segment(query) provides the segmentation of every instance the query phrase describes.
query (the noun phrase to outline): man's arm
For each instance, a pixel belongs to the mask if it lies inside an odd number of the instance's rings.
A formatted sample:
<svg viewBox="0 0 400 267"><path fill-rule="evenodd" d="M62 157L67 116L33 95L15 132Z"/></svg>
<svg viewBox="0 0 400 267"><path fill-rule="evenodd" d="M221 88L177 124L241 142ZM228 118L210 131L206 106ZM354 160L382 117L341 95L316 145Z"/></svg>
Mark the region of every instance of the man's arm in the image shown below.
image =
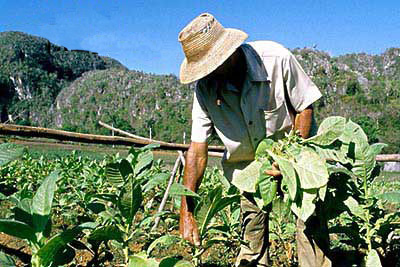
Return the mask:
<svg viewBox="0 0 400 267"><path fill-rule="evenodd" d="M299 113L296 114L294 128L300 132L300 136L305 139L309 137L312 123L313 109L312 104L305 109Z"/></svg>
<svg viewBox="0 0 400 267"><path fill-rule="evenodd" d="M192 142L187 152L186 158L186 162L184 172L183 184L189 189L196 192L201 183L205 169L206 169L208 156L207 152L208 150L208 145L206 142L202 143ZM193 214L194 206L192 198L188 197L182 196L179 227L181 236L185 239L194 244L199 245L200 241L197 225Z"/></svg>

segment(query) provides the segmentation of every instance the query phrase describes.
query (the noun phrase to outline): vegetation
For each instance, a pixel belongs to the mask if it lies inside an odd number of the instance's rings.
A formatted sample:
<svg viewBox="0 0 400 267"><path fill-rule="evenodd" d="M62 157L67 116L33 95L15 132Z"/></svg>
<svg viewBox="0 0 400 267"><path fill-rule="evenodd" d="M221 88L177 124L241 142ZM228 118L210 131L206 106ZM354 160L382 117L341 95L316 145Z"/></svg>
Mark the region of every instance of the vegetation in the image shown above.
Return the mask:
<svg viewBox="0 0 400 267"><path fill-rule="evenodd" d="M208 170L197 194L176 183L172 185L166 207L162 212L157 211L171 175L161 160L154 160L152 150L155 146L132 148L126 156L115 155L99 160L93 160L75 153L54 159L42 157L34 159L21 147L8 144L0 144L0 232L25 240L18 246L30 248L22 253L20 249L6 250L3 241L6 235L0 234L0 248L10 254L0 253L0 264L13 267L17 258L19 266L116 266L232 266L240 244L239 190L222 176L218 169ZM323 214L328 214L331 245L336 253L353 252L365 257L365 266L395 266L398 261L400 228L400 182L396 179L385 181L378 177L379 168L373 157L382 148L381 144L369 145L366 135L358 125L339 117L331 117L322 123L316 136L304 141L293 134L279 142L263 141L257 151L257 160L232 181L239 189L254 193L260 208L272 210L270 223L271 259L275 266L296 266L294 215L289 210L306 221L317 204L322 202ZM178 213L181 195L193 196L196 204L195 213L202 241L199 247L189 244L178 236ZM263 170L270 167L272 161L277 161L283 173L281 186L270 177L263 174ZM155 219L161 215L162 221L157 229L152 229ZM354 259L346 258L346 263L358 264L359 256ZM253 180L249 179L248 171L256 173ZM308 163L303 163L306 156Z"/></svg>
<svg viewBox="0 0 400 267"><path fill-rule="evenodd" d="M369 145L367 137L360 126L351 121L347 121L342 117L329 117L322 122L316 136L303 140L292 132L284 139L277 142L267 139L261 142L257 150L257 159L233 179L233 183L241 190L254 194L257 203L261 209L267 209L277 196L277 182L273 177L266 175L264 171L271 168L273 162L277 162L282 173L281 189L284 195L283 199L297 217L305 221L317 211L317 216L322 216L336 223L329 229L329 233L343 234L347 239L346 243L364 254L364 265L368 267L377 266L382 266L378 251L382 258L390 251L391 237L400 227L400 212L386 212L382 207L382 202L388 201L400 204L400 190L377 195L371 191L371 186L379 173L379 169L376 165L375 158L385 145L380 143ZM317 205L321 208L316 210Z"/></svg>

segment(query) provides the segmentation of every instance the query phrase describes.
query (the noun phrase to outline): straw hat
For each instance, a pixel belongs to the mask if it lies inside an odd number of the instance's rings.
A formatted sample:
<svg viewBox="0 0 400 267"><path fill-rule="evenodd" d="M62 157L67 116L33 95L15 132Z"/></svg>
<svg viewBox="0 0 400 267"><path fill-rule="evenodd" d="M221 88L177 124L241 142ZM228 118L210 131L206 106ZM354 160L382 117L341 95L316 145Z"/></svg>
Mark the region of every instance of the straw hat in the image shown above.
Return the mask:
<svg viewBox="0 0 400 267"><path fill-rule="evenodd" d="M212 72L234 53L234 52L243 42L248 36L245 32L237 29L225 28L215 19L213 15L207 13L203 13L190 22L179 34L179 43L180 41L185 54L185 58L180 69L180 79L181 83L186 84L195 81L204 77Z"/></svg>

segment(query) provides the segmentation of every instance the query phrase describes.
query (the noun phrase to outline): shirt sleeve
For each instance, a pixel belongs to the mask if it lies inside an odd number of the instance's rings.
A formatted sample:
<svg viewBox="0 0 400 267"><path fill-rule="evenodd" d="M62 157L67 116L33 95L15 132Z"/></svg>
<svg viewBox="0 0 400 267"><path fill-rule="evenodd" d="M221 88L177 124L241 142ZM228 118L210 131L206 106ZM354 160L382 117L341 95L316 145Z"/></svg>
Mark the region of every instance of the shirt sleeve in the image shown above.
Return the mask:
<svg viewBox="0 0 400 267"><path fill-rule="evenodd" d="M192 122L191 141L196 142L206 142L208 137L211 135L213 129L213 125L211 120L205 108L200 104L199 97L197 91L195 89L194 96L192 114Z"/></svg>
<svg viewBox="0 0 400 267"><path fill-rule="evenodd" d="M298 112L300 112L319 99L322 95L318 88L310 78L305 72L293 54L290 53L287 57L283 65L284 66L284 70L285 83L288 96L291 103L294 109Z"/></svg>

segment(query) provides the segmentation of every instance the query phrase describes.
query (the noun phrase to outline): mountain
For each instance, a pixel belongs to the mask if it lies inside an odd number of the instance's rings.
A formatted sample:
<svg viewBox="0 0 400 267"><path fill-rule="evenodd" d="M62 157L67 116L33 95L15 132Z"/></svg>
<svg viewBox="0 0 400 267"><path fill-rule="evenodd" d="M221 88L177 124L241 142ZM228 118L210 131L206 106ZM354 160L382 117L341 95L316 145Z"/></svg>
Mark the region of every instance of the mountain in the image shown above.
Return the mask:
<svg viewBox="0 0 400 267"><path fill-rule="evenodd" d="M43 126L83 132L109 134L109 130L100 127L96 121L100 120L136 134L148 137L151 133L154 139L183 143L185 131L188 141L190 133L190 116L193 87L181 85L175 75L157 75L129 70L116 60L104 57L90 51L72 50L53 44L45 39L18 32L2 32L0 36L0 101L1 121L11 121L22 124ZM350 54L334 57L325 52L310 48L298 48L292 50L305 70L321 90L324 96L314 105L317 121L321 122L323 118L333 115L345 116L360 124L368 134L371 142L383 142L390 145L384 151L388 153L400 153L400 48L391 48L379 55L369 55L364 53Z"/></svg>
<svg viewBox="0 0 400 267"><path fill-rule="evenodd" d="M1 92L0 99L0 103L1 121L14 121L25 124L49 125L52 120L49 112L59 92L86 71L107 69L111 68L126 69L122 64L115 60L110 58L100 56L96 53L80 50L68 50L67 48L53 44L46 39L30 35L20 32L0 32L0 88Z"/></svg>

